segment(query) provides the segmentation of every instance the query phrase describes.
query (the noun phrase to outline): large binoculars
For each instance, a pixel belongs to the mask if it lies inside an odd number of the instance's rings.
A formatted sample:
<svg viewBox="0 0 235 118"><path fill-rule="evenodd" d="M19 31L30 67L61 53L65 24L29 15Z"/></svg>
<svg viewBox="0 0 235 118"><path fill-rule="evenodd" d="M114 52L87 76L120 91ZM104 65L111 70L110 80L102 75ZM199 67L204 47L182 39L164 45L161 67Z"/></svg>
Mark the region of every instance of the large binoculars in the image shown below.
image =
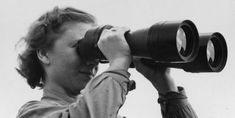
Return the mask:
<svg viewBox="0 0 235 118"><path fill-rule="evenodd" d="M226 42L222 34L218 32L206 33L199 34L197 29L195 25L192 21L188 20L181 21L169 21L159 22L155 24L150 27L141 29L134 31L130 31L125 33L125 37L128 44L130 48L132 55L146 60L150 63L162 64L166 66L176 68L180 68L187 72L218 72L222 71L226 64L227 58L227 47ZM104 25L87 31L83 39L78 41L77 52L85 60L98 60L101 62L108 62L108 61L99 49L97 43L101 34L104 29L109 29L113 27L110 25Z"/></svg>

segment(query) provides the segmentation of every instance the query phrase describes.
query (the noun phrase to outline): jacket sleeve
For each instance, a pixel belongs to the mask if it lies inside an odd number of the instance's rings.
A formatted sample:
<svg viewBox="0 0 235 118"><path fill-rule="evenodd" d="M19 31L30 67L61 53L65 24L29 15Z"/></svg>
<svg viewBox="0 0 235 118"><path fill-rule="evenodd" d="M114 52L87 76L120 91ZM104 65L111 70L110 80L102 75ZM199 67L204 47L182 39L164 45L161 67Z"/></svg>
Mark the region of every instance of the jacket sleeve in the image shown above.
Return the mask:
<svg viewBox="0 0 235 118"><path fill-rule="evenodd" d="M130 83L129 78L130 74L126 71L125 71L119 70L121 71L112 71L106 72L102 74L94 80L90 81L82 93L84 102L87 104L87 108L89 112L90 117L93 118L116 118L119 110L120 108L124 103L128 92L130 87Z"/></svg>
<svg viewBox="0 0 235 118"><path fill-rule="evenodd" d="M113 71L105 72L101 74L95 78L91 80L81 92L81 95L78 96L78 100L75 102L67 106L57 105L52 105L47 103L43 103L40 101L32 101L25 104L19 111L17 118L112 118L121 117L117 115L120 108L124 103L128 92L130 87L130 83L129 78L130 74L126 71L118 70L120 71Z"/></svg>
<svg viewBox="0 0 235 118"><path fill-rule="evenodd" d="M182 87L178 87L179 92L169 92L165 95L163 95L159 94L158 104L159 103L161 107L162 118L197 118L197 116L191 105L188 101L184 90Z"/></svg>

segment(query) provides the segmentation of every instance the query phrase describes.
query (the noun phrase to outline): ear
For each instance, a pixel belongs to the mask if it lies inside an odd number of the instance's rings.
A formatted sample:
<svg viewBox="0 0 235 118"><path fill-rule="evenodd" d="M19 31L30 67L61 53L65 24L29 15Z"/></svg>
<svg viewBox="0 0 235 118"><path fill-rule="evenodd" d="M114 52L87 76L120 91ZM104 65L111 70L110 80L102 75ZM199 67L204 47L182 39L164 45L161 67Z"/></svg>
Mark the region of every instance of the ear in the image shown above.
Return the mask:
<svg viewBox="0 0 235 118"><path fill-rule="evenodd" d="M42 62L40 63L42 63L46 65L50 64L50 62L47 51L43 49L39 49L36 51L38 59Z"/></svg>

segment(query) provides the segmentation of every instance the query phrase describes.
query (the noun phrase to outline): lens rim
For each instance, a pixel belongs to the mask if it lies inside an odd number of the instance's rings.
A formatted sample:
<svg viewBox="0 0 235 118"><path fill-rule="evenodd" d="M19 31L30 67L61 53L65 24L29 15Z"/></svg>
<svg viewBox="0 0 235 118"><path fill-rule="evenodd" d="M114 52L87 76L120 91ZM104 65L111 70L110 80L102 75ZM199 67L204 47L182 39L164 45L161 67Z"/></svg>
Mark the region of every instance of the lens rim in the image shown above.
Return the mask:
<svg viewBox="0 0 235 118"><path fill-rule="evenodd" d="M225 67L227 60L227 46L225 40L225 39L222 34L218 33L220 32L215 32L215 34L214 32L209 40L213 43L215 51L215 58L213 62L211 62L210 60L206 60L208 61L208 64L213 71L216 72L220 72Z"/></svg>
<svg viewBox="0 0 235 118"><path fill-rule="evenodd" d="M184 21L179 25L178 30L181 28L184 32L186 36L186 49L184 51L180 50L179 55L179 56L185 60L187 61L185 62L192 62L196 57L198 53L199 49L199 34L197 29L193 22L189 20L186 20Z"/></svg>

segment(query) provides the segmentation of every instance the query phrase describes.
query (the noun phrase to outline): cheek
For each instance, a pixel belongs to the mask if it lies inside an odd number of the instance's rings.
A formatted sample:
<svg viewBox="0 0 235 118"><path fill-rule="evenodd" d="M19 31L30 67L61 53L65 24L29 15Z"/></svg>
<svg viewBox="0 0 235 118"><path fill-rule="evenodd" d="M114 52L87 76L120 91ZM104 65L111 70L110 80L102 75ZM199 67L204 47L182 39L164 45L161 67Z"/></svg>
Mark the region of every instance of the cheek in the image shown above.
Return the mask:
<svg viewBox="0 0 235 118"><path fill-rule="evenodd" d="M74 67L78 67L78 66L82 64L80 63L82 63L80 58L75 51L76 50L70 50L66 52L65 55L61 55L63 56L63 60L62 64L64 62L65 63L69 66Z"/></svg>
<svg viewBox="0 0 235 118"><path fill-rule="evenodd" d="M70 48L72 49L66 48L68 49L63 49L59 51L57 51L55 55L53 60L54 60L56 65L59 66L65 67L68 68L78 67L81 63L81 59L80 58L77 54L74 49Z"/></svg>

